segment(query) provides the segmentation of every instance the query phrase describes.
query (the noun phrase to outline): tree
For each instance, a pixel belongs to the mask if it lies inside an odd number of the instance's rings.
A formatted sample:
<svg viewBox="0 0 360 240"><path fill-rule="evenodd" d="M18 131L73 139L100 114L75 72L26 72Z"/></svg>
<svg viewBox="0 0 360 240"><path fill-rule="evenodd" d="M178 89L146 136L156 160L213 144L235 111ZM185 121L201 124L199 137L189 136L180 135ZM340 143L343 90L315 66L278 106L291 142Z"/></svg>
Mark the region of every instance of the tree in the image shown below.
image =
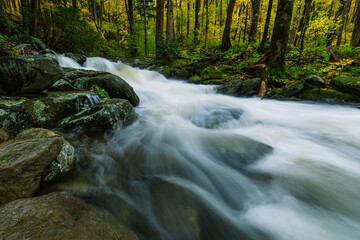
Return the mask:
<svg viewBox="0 0 360 240"><path fill-rule="evenodd" d="M249 36L249 43L256 41L257 31L259 19L260 5L261 1L259 0L251 0L252 8L251 20Z"/></svg>
<svg viewBox="0 0 360 240"><path fill-rule="evenodd" d="M294 41L294 45L297 46L298 46L299 41L300 43L302 42L305 35L306 30L309 24L311 9L312 4L312 0L305 0L305 4L304 9L302 13L302 18L301 16L300 22L298 28L298 32L296 36Z"/></svg>
<svg viewBox="0 0 360 240"><path fill-rule="evenodd" d="M199 40L198 39L200 23L199 22L199 14L201 2L201 0L196 0L195 7L195 19L194 36L194 43L197 44L198 44Z"/></svg>
<svg viewBox="0 0 360 240"><path fill-rule="evenodd" d="M283 71L285 67L285 59L287 47L289 36L290 27L292 15L293 5L294 4L293 0L279 0L278 2L277 13L275 19L274 28L270 46L269 52L267 52L263 58L258 61L258 64L266 63L269 67L273 69L277 69Z"/></svg>
<svg viewBox="0 0 360 240"><path fill-rule="evenodd" d="M30 22L29 15L29 1L25 0L20 0L21 4L20 10L21 9L22 20L22 24L23 28L26 33L29 33L29 26Z"/></svg>
<svg viewBox="0 0 360 240"><path fill-rule="evenodd" d="M156 40L155 38L156 44L156 55L159 59L160 55L160 52L162 47L163 41L163 28L164 10L164 0L157 0L156 13Z"/></svg>
<svg viewBox="0 0 360 240"><path fill-rule="evenodd" d="M357 47L360 46L360 4L357 4L356 13L354 21L354 27L351 40L351 46Z"/></svg>
<svg viewBox="0 0 360 240"><path fill-rule="evenodd" d="M147 37L147 21L146 6L146 0L143 0L143 4L144 16L144 37L145 53L146 58L148 55Z"/></svg>
<svg viewBox="0 0 360 240"><path fill-rule="evenodd" d="M231 46L230 32L231 30L232 17L236 0L230 0L228 5L227 12L227 16L225 25L224 30L222 41L221 50L224 51L228 50Z"/></svg>
<svg viewBox="0 0 360 240"><path fill-rule="evenodd" d="M134 8L134 4L133 0L127 0L128 4L127 5L127 13L129 25L130 39L131 37L129 45L130 47L130 53L131 57L135 57L137 52L135 40L135 27ZM101 31L103 30L100 27ZM125 2L126 4L126 1Z"/></svg>
<svg viewBox="0 0 360 240"><path fill-rule="evenodd" d="M167 33L166 31L167 37L167 43L175 38L174 26L173 9L173 4L172 0L167 0Z"/></svg>
<svg viewBox="0 0 360 240"><path fill-rule="evenodd" d="M337 41L336 46L339 47L340 47L342 40L343 31L345 27L347 17L350 10L352 0L346 0L344 7L344 9L342 15L341 23L337 33Z"/></svg>
<svg viewBox="0 0 360 240"><path fill-rule="evenodd" d="M270 24L271 14L273 2L273 0L269 0L268 10L267 13L265 26L261 43L259 49L260 53L261 52L265 51L265 46L267 42L267 37L269 29Z"/></svg>

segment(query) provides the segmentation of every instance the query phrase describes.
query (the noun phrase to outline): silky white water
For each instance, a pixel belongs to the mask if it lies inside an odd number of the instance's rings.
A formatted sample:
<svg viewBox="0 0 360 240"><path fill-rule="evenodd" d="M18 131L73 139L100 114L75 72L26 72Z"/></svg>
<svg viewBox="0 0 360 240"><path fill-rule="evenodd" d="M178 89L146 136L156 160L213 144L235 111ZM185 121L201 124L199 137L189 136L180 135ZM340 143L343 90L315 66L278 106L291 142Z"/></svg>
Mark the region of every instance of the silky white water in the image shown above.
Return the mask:
<svg viewBox="0 0 360 240"><path fill-rule="evenodd" d="M342 106L263 100L256 98L238 98L217 94L213 86L192 85L181 81L169 80L155 72L135 69L121 63L114 63L101 58L88 58L83 68L108 71L121 77L131 85L140 98L140 104L136 109L139 118L131 125L105 134L105 141L90 141L85 139L78 151L80 157L88 160L89 164L78 164L78 179L62 184L62 190L68 190L92 203L110 210L117 220L137 233L140 239L273 239L296 240L355 240L360 238L360 109ZM66 59L66 67L75 66Z"/></svg>

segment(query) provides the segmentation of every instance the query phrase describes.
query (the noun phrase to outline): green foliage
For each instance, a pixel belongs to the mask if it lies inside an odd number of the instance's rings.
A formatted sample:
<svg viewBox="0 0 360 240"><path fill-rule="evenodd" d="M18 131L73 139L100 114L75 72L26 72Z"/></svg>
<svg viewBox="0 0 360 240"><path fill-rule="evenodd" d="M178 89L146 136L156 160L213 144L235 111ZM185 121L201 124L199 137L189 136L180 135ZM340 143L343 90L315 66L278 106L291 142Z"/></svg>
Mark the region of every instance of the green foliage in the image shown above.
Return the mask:
<svg viewBox="0 0 360 240"><path fill-rule="evenodd" d="M156 49L156 55L157 55L159 60L161 60L162 64L167 64L172 62L175 55L180 55L180 50L179 50L181 43L180 41L173 39L174 40L170 40L167 44L165 41L162 41L160 45L160 49Z"/></svg>
<svg viewBox="0 0 360 240"><path fill-rule="evenodd" d="M101 97L101 98L106 99L110 99L110 97L107 91L104 89L96 85L92 85L92 88L91 86L90 91L95 93Z"/></svg>
<svg viewBox="0 0 360 240"><path fill-rule="evenodd" d="M52 18L52 24L53 30L52 34L48 36L44 35L45 42L48 47L56 51L62 52L83 53L95 55L99 54L99 47L103 46L104 40L100 34L86 21L81 18L79 10L71 7L64 7L58 6L55 10L54 14Z"/></svg>

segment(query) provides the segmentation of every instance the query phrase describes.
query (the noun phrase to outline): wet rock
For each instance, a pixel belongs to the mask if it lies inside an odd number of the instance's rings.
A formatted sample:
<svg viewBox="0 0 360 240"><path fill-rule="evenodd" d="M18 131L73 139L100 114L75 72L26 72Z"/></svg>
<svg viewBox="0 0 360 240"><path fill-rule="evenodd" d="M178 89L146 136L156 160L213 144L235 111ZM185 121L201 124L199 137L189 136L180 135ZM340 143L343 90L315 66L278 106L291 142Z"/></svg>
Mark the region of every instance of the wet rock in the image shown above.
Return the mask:
<svg viewBox="0 0 360 240"><path fill-rule="evenodd" d="M24 35L18 34L20 35L15 35L11 37L11 40L21 43L26 44L30 44L32 47L33 48L38 51L45 49L46 49L45 43L44 45L39 39L29 35Z"/></svg>
<svg viewBox="0 0 360 240"><path fill-rule="evenodd" d="M22 131L32 127L53 127L60 120L75 114L93 105L92 104L89 98L91 93L87 91L79 92L49 92L31 96L18 98L19 97L0 97L0 128L8 132L12 138Z"/></svg>
<svg viewBox="0 0 360 240"><path fill-rule="evenodd" d="M57 81L47 90L50 91L71 91L76 90L76 88L68 82L62 79L61 79Z"/></svg>
<svg viewBox="0 0 360 240"><path fill-rule="evenodd" d="M261 78L254 78L246 81L243 87L241 88L240 93L239 95L249 97L256 95L259 93L261 84Z"/></svg>
<svg viewBox="0 0 360 240"><path fill-rule="evenodd" d="M18 141L23 140L59 137L63 139L62 147L55 160L51 162L50 167L46 169L46 170L43 174L43 181L48 182L46 181L51 181L55 179L65 175L73 168L75 161L75 151L73 146L59 135L51 131L46 129L37 128L34 128L23 131L14 139Z"/></svg>
<svg viewBox="0 0 360 240"><path fill-rule="evenodd" d="M317 86L321 87L325 87L325 85L326 85L324 80L320 77L316 75L312 75L310 76L305 79L305 83L308 84Z"/></svg>
<svg viewBox="0 0 360 240"><path fill-rule="evenodd" d="M64 79L69 82L78 89L85 89L89 90L92 85L96 85L106 90L112 98L118 98L127 99L133 106L137 106L139 103L139 98L133 89L126 81L119 77L115 75L106 72L96 71L82 70L67 68L65 71L65 75Z"/></svg>
<svg viewBox="0 0 360 240"><path fill-rule="evenodd" d="M39 51L39 54L44 54L42 55L49 54L56 55L58 54L54 51L50 49L46 49Z"/></svg>
<svg viewBox="0 0 360 240"><path fill-rule="evenodd" d="M327 103L334 104L342 104L347 103L360 102L360 96L352 95L353 94L344 93L331 89L312 89L304 92L301 96L304 99L314 101Z"/></svg>
<svg viewBox="0 0 360 240"><path fill-rule="evenodd" d="M46 170L59 154L63 145L63 138L59 137L52 137L33 139L11 141L0 144L0 205L11 201L20 198L33 196L39 188L41 180L43 179L43 175Z"/></svg>
<svg viewBox="0 0 360 240"><path fill-rule="evenodd" d="M63 76L63 71L59 64L55 59L40 55L35 56L15 57L0 57L0 95L8 95L30 93L38 93L48 88Z"/></svg>
<svg viewBox="0 0 360 240"><path fill-rule="evenodd" d="M194 75L189 71L187 69L179 68L173 68L171 71L170 77L171 76L172 78L179 79L188 79Z"/></svg>
<svg viewBox="0 0 360 240"><path fill-rule="evenodd" d="M73 59L73 60L81 65L82 65L86 62L87 58L85 55L81 54L66 53L65 56L70 58Z"/></svg>
<svg viewBox="0 0 360 240"><path fill-rule="evenodd" d="M337 90L346 93L348 93L356 95L360 95L360 77L353 77L345 75L342 75L335 78L330 82L333 87Z"/></svg>
<svg viewBox="0 0 360 240"><path fill-rule="evenodd" d="M296 82L289 86L284 87L283 90L282 95L285 97L291 97L296 95L300 93L304 88L304 83L301 81L296 81Z"/></svg>
<svg viewBox="0 0 360 240"><path fill-rule="evenodd" d="M8 141L10 139L9 134L5 131L1 129L0 130L0 143L2 143Z"/></svg>
<svg viewBox="0 0 360 240"><path fill-rule="evenodd" d="M171 72L170 73L170 68L167 66L161 66L159 67L155 70L159 72L167 78L170 76Z"/></svg>
<svg viewBox="0 0 360 240"><path fill-rule="evenodd" d="M84 110L74 115L64 119L60 121L57 125L58 127L63 128L69 129L80 128L87 131L93 131L115 129L117 128L119 124L129 124L135 119L136 115L134 110L132 106L128 100L122 99L109 99L96 104L90 108Z"/></svg>
<svg viewBox="0 0 360 240"><path fill-rule="evenodd" d="M144 69L150 66L148 65L151 65L151 62L149 62L143 59L135 59L133 63L132 64L133 67L137 67L141 69Z"/></svg>
<svg viewBox="0 0 360 240"><path fill-rule="evenodd" d="M0 210L0 236L6 239L35 239L40 240L51 239L58 240L62 239L95 240L111 239L122 240L135 240L138 238L127 229L111 223L109 213L92 208L83 201L66 193L57 192L38 197L16 200L1 207Z"/></svg>
<svg viewBox="0 0 360 240"><path fill-rule="evenodd" d="M237 78L225 84L220 86L217 88L217 92L224 94L231 95L239 95L240 93L240 91L244 82L244 80L239 78Z"/></svg>

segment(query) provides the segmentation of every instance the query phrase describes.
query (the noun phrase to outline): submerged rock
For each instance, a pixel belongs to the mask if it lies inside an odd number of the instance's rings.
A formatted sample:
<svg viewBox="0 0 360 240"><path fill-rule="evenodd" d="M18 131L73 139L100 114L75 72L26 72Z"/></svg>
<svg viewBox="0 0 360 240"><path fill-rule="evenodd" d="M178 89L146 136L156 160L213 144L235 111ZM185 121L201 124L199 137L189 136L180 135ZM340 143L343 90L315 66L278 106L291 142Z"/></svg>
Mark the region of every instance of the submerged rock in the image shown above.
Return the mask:
<svg viewBox="0 0 360 240"><path fill-rule="evenodd" d="M59 136L52 137L49 137L33 139L17 140L0 144L0 205L11 201L20 198L33 196L39 188L41 180L43 179L43 175L52 162L56 160L63 146L63 139Z"/></svg>
<svg viewBox="0 0 360 240"><path fill-rule="evenodd" d="M135 240L138 238L127 229L111 223L109 214L92 208L83 201L68 194L59 192L37 197L25 199L20 199L7 204L0 208L0 236L6 239L35 239L39 240L52 239L71 239L86 240L90 239L95 240L111 239L122 240Z"/></svg>
<svg viewBox="0 0 360 240"><path fill-rule="evenodd" d="M92 131L103 130L116 129L119 125L124 124L129 124L135 119L136 115L134 109L128 100L122 99L109 99L96 104L90 108L84 110L74 115L64 119L60 121L57 125L58 127L63 128L69 129L80 128L87 131Z"/></svg>
<svg viewBox="0 0 360 240"><path fill-rule="evenodd" d="M35 56L17 57L0 57L0 94L5 95L9 95L29 93L38 93L48 88L64 75L63 71L59 64L55 59L40 55Z"/></svg>

